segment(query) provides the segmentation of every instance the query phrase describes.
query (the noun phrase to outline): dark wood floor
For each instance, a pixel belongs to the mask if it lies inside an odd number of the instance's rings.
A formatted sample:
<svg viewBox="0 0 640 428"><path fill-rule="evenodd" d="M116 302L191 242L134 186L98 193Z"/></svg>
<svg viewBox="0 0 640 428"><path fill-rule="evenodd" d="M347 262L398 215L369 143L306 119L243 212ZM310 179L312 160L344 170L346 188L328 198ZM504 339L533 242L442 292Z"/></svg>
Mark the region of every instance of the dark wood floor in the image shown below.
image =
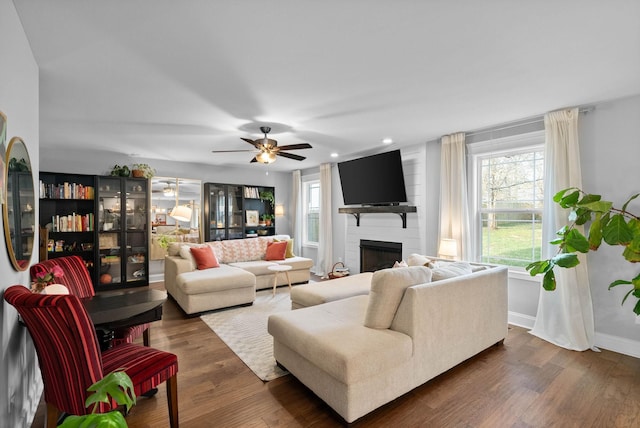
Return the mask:
<svg viewBox="0 0 640 428"><path fill-rule="evenodd" d="M503 346L495 346L357 421L356 427L640 427L640 359L611 352L575 352L556 347L529 334L523 328L511 327ZM290 375L265 383L255 376L229 348L198 318L186 318L173 301L165 303L163 319L152 326L152 346L175 353L179 359L178 381L180 422L182 427L336 427L345 425L323 402ZM157 395L151 399L141 398L126 419L130 428L169 426L164 384ZM32 427L44 427L44 407L41 403Z"/></svg>

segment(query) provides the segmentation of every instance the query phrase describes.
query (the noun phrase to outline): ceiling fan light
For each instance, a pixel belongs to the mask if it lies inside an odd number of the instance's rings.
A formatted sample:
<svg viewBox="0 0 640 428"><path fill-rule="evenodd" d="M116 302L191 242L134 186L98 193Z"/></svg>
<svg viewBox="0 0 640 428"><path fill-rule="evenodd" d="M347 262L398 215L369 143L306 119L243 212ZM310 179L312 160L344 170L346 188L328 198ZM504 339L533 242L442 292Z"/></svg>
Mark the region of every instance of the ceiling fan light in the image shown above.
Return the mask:
<svg viewBox="0 0 640 428"><path fill-rule="evenodd" d="M262 151L256 156L256 160L261 163L267 164L272 163L276 160L276 156L274 153L266 151Z"/></svg>

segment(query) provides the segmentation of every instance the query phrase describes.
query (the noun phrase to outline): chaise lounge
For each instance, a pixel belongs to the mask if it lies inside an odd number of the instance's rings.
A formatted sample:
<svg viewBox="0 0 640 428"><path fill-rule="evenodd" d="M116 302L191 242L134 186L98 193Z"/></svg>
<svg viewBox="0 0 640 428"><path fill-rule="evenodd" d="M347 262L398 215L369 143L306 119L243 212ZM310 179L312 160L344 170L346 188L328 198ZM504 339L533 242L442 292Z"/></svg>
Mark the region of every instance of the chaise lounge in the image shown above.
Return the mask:
<svg viewBox="0 0 640 428"><path fill-rule="evenodd" d="M431 282L432 270L426 267L418 266L381 270L372 275L369 295L359 295L269 316L268 329L274 340L274 356L277 361L350 423L415 388L493 345L502 342L507 334L507 268L487 265L485 269L474 272L469 269L462 275Z"/></svg>

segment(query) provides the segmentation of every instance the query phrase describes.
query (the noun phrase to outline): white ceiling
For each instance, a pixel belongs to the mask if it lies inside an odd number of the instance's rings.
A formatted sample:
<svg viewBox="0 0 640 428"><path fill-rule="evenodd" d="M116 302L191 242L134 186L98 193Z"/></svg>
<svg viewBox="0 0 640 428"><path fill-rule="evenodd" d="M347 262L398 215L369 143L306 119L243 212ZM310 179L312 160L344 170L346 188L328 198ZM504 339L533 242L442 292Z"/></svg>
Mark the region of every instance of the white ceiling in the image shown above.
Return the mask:
<svg viewBox="0 0 640 428"><path fill-rule="evenodd" d="M269 168L282 171L305 168L378 150L384 137L394 138L393 148L434 140L447 133L472 130L542 114L562 107L584 105L640 93L640 0L489 1L347 0L306 1L298 0L183 1L165 0L107 1L59 0L14 0L40 70L40 144L46 148L108 150L143 158L247 166L253 153L212 154L211 150L252 149L239 137L258 138L260 125L271 125L280 145L309 142L314 148L292 152L308 157L302 162L281 158Z"/></svg>

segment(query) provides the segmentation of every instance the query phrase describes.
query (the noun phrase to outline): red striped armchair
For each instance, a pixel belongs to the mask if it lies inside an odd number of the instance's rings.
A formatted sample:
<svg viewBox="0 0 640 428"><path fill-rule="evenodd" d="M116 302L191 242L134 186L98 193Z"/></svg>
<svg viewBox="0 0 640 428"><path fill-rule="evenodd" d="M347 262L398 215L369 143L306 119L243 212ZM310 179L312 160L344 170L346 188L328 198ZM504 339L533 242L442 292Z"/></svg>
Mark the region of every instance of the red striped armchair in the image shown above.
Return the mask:
<svg viewBox="0 0 640 428"><path fill-rule="evenodd" d="M46 260L35 264L30 267L30 274L33 282L39 273L50 272L53 266L59 266L63 271L65 275L55 280L59 283L66 286L71 294L81 298L91 297L95 295L93 285L90 274L84 262L81 257L75 255L73 256L67 256ZM114 338L112 342L114 346L124 343L133 343L135 339L142 336L144 346L150 346L150 324L146 323L139 325L116 329L114 332Z"/></svg>
<svg viewBox="0 0 640 428"><path fill-rule="evenodd" d="M93 324L80 300L74 295L48 295L33 293L25 286L15 285L6 289L4 299L17 309L32 338L37 354L44 386L44 395L47 407L47 426L56 426L61 413L77 415L87 414L90 410L85 407L85 401L88 395L87 388L110 372L123 369L133 381L135 395L140 396L166 381L170 424L172 428L178 428L177 383L178 362L175 354L136 344L123 344L101 353ZM99 407L102 412L110 410L103 402Z"/></svg>

